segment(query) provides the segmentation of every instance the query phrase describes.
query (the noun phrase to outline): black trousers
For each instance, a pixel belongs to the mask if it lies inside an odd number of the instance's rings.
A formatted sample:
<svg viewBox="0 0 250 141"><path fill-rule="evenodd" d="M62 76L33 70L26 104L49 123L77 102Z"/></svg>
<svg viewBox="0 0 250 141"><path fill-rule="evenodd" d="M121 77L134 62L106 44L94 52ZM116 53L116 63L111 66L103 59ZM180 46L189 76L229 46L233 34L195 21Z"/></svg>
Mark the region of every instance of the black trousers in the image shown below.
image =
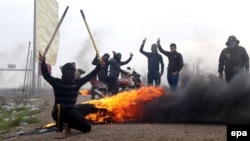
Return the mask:
<svg viewBox="0 0 250 141"><path fill-rule="evenodd" d="M81 113L73 108L69 108L62 106L64 105L59 104L55 106L54 107L52 112L52 116L53 118L56 122L57 128L57 132L62 132L63 130L63 123L67 123L69 128L72 128L81 131L85 133L90 131L91 129L91 125L84 117Z"/></svg>
<svg viewBox="0 0 250 141"><path fill-rule="evenodd" d="M234 77L235 76L241 73L245 73L245 70L243 69L236 69L238 70L226 71L225 72L225 78L227 83L230 83Z"/></svg>
<svg viewBox="0 0 250 141"><path fill-rule="evenodd" d="M118 78L115 77L111 75L108 77L108 91L112 93L113 94L117 94L119 91L119 85Z"/></svg>

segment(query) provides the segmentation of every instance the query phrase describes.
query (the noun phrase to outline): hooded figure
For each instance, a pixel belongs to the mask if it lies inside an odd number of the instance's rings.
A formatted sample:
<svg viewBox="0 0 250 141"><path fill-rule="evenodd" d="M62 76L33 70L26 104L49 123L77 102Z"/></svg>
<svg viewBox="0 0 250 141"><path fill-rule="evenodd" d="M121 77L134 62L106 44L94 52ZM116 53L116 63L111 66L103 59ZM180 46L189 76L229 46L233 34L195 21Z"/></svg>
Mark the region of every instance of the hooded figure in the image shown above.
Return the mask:
<svg viewBox="0 0 250 141"><path fill-rule="evenodd" d="M110 76L114 76L114 78L118 79L120 72L124 73L125 75L126 73L126 72L120 68L122 67L120 66L128 64L131 60L132 59L132 55L125 61L121 61L121 57L122 57L121 53L114 53L113 59L112 57L109 62L110 66L109 74Z"/></svg>
<svg viewBox="0 0 250 141"><path fill-rule="evenodd" d="M223 79L223 70L225 73L225 77L227 82L230 82L235 75L240 72L245 72L249 73L249 57L244 47L240 46L239 45L240 42L234 35L230 35L232 36L229 36L227 41L226 44L227 47L222 50L219 57L219 64L218 66L219 78Z"/></svg>
<svg viewBox="0 0 250 141"><path fill-rule="evenodd" d="M226 46L233 48L238 46L240 42L241 41L237 40L237 39L234 35L230 35L232 36L229 36L227 42L226 41Z"/></svg>
<svg viewBox="0 0 250 141"><path fill-rule="evenodd" d="M67 63L61 68L62 74L62 80L66 82L70 82L69 83L73 81L75 77L75 73L76 71L75 66L71 63Z"/></svg>
<svg viewBox="0 0 250 141"><path fill-rule="evenodd" d="M111 56L107 53L106 53L101 57L105 58L104 57L108 60L110 57Z"/></svg>
<svg viewBox="0 0 250 141"><path fill-rule="evenodd" d="M114 59L115 59L119 62L121 62L121 57L122 57L121 53L115 53L114 55Z"/></svg>
<svg viewBox="0 0 250 141"><path fill-rule="evenodd" d="M83 77L79 79L74 80L75 72L75 66L71 63L67 63L63 66L61 67L62 75L61 79L52 76L49 72L45 61L45 57L40 54L42 53L39 53L39 60L41 65L41 69L43 77L53 88L54 94L54 104L52 112L52 117L56 122L57 130L57 134L56 138L63 138L65 137L64 132L63 133L64 128L63 124L66 123L68 124L68 129L71 128L84 132L89 132L91 129L91 125L82 115L76 108L75 110L75 105L77 101L78 93L81 87L94 77L100 69L102 63L99 64L101 65L96 66L92 71Z"/></svg>
<svg viewBox="0 0 250 141"><path fill-rule="evenodd" d="M105 63L104 67L99 71L97 75L98 75L99 82L100 81L105 82L107 81L108 71L109 63L109 59L110 55L107 53L105 53L101 58ZM98 56L95 56L95 57L92 62L93 65L98 65L99 61L98 60Z"/></svg>
<svg viewBox="0 0 250 141"><path fill-rule="evenodd" d="M121 66L128 64L132 59L133 54L130 54L130 57L125 61L121 61L121 57L122 57L121 53L117 53L113 52L114 55L113 58L111 58L109 62L110 66L109 73L109 81L108 88L109 86L109 91L113 92L111 93L113 94L117 93L119 88L118 86L119 84L118 85L118 80L120 73L120 72L127 75L127 72L121 69Z"/></svg>

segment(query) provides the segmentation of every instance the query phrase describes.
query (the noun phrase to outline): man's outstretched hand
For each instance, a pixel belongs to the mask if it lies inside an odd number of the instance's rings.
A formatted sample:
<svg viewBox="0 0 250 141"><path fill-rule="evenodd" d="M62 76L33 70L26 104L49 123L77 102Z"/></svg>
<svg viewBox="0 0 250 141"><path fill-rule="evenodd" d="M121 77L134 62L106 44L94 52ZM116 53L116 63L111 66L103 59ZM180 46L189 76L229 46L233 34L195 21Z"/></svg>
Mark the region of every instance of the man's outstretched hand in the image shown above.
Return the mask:
<svg viewBox="0 0 250 141"><path fill-rule="evenodd" d="M223 77L223 73L219 73L219 78L222 79Z"/></svg>
<svg viewBox="0 0 250 141"><path fill-rule="evenodd" d="M147 38L145 37L142 42L143 46L146 42Z"/></svg>
<svg viewBox="0 0 250 141"><path fill-rule="evenodd" d="M130 53L130 57L133 57L133 53Z"/></svg>
<svg viewBox="0 0 250 141"><path fill-rule="evenodd" d="M160 38L157 39L157 44L160 45Z"/></svg>
<svg viewBox="0 0 250 141"><path fill-rule="evenodd" d="M101 68L105 67L105 62L101 57L101 60L99 62Z"/></svg>
<svg viewBox="0 0 250 141"><path fill-rule="evenodd" d="M39 63L40 63L45 60L45 58L41 53L40 51L39 54Z"/></svg>

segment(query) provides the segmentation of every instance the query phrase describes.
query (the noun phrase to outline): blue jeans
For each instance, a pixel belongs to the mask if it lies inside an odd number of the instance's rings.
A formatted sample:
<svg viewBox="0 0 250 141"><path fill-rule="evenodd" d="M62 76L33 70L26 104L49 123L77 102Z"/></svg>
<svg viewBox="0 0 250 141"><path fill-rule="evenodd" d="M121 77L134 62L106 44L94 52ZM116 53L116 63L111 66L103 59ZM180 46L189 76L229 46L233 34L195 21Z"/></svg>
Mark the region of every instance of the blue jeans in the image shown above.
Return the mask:
<svg viewBox="0 0 250 141"><path fill-rule="evenodd" d="M172 91L176 91L177 89L179 78L179 74L175 75L173 75L170 73L167 74L167 79L170 86L170 90Z"/></svg>
<svg viewBox="0 0 250 141"><path fill-rule="evenodd" d="M148 85L153 85L153 82L155 82L155 85L158 86L160 85L161 81L160 73L158 72L148 72Z"/></svg>

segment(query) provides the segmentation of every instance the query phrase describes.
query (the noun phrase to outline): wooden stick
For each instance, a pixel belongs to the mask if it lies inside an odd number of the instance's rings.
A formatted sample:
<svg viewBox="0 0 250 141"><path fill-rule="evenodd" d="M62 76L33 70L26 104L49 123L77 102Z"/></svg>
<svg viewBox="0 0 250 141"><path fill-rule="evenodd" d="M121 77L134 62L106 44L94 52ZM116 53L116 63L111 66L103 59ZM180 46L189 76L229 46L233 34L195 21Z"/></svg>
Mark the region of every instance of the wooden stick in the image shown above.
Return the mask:
<svg viewBox="0 0 250 141"><path fill-rule="evenodd" d="M83 10L80 10L82 16L87 29L92 42L96 52L98 59L101 60L101 57L97 48L93 37L88 25L87 21L83 12Z"/></svg>

